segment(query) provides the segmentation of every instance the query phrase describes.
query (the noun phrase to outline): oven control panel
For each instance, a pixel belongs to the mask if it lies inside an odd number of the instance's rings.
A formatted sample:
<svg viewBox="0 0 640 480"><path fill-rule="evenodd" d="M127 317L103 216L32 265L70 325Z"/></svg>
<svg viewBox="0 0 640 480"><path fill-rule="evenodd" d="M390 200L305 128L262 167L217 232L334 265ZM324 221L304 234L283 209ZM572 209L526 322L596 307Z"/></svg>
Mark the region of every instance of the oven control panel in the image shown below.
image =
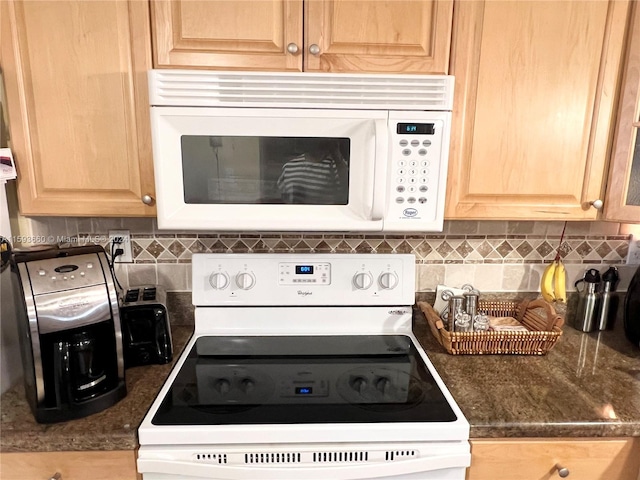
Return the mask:
<svg viewBox="0 0 640 480"><path fill-rule="evenodd" d="M236 306L273 305L281 306L312 305L412 305L415 300L415 256L406 254L194 254L192 260L193 305L198 306L217 306L232 305Z"/></svg>

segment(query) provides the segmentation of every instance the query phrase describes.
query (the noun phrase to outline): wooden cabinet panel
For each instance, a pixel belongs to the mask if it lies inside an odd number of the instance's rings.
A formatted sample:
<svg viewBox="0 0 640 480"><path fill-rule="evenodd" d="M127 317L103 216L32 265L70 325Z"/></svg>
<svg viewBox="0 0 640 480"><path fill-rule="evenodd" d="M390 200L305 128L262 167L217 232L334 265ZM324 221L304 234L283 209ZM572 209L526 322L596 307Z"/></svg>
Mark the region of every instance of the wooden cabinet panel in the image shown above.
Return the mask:
<svg viewBox="0 0 640 480"><path fill-rule="evenodd" d="M467 472L467 480L549 480L560 479L556 465L569 469L569 477L581 480L637 480L640 468L640 439L605 439L565 440L561 439L519 440L471 440L471 466Z"/></svg>
<svg viewBox="0 0 640 480"><path fill-rule="evenodd" d="M156 209L142 203L141 195L154 193L146 71L151 67L150 37L148 6L144 1L86 1L1 1L2 16L1 43L2 65L5 81L11 139L18 170L18 190L21 213L27 215L153 215Z"/></svg>
<svg viewBox="0 0 640 480"><path fill-rule="evenodd" d="M615 92L618 81L629 6L629 2L612 0L596 2L537 1L494 1L460 2L455 9L451 71L456 77L452 139L446 213L449 218L530 219L596 219L597 212L589 202L602 198L604 173L610 144Z"/></svg>
<svg viewBox="0 0 640 480"><path fill-rule="evenodd" d="M305 2L305 70L309 71L411 73L447 73L448 69L453 1L445 0L375 1L348 1L313 0ZM311 45L316 45L320 48L317 54L310 53Z"/></svg>
<svg viewBox="0 0 640 480"><path fill-rule="evenodd" d="M640 7L635 1L633 18L625 60L623 80L616 127L616 131L609 173L604 215L606 219L615 221L640 223Z"/></svg>
<svg viewBox="0 0 640 480"><path fill-rule="evenodd" d="M420 73L444 73L448 72L453 0L412 0L392 1L358 0L249 0L240 2L228 0L151 0L154 50L154 64L156 68L169 67L284 71L289 70L348 72ZM289 44L295 44L297 51L293 53L288 51ZM316 54L309 53L312 45L319 47ZM303 40L303 22L305 31Z"/></svg>
<svg viewBox="0 0 640 480"><path fill-rule="evenodd" d="M0 468L3 480L46 480L52 478L58 472L61 476L61 480L140 480L141 476L137 475L135 451L93 451L91 452L60 452L4 453L0 456Z"/></svg>
<svg viewBox="0 0 640 480"><path fill-rule="evenodd" d="M154 60L155 67L204 67L226 69L259 70L302 70L302 0L252 0L239 2L232 0L201 1L151 0L153 28ZM300 50L294 54L288 52L287 47L290 43L296 44Z"/></svg>

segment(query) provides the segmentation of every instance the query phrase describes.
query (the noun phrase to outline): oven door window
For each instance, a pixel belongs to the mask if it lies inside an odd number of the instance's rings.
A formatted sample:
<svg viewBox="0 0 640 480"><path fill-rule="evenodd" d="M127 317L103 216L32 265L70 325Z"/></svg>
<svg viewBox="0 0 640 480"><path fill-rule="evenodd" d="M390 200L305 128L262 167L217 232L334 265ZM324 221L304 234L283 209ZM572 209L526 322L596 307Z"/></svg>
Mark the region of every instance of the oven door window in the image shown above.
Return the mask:
<svg viewBox="0 0 640 480"><path fill-rule="evenodd" d="M155 425L177 425L331 423L404 422L449 422L457 420L455 414L409 338L401 335L383 336L202 337L197 340L152 421Z"/></svg>
<svg viewBox="0 0 640 480"><path fill-rule="evenodd" d="M329 137L290 137L181 135L182 168L184 181L184 200L186 204L295 204L318 205L348 205L349 192L350 138Z"/></svg>

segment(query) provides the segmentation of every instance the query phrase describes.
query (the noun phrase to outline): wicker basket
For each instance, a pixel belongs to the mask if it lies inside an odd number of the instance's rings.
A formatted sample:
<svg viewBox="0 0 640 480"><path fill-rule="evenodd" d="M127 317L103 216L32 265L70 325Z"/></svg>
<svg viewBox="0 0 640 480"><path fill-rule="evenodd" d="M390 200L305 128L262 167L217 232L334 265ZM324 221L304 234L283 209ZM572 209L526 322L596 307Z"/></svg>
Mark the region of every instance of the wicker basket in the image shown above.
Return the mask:
<svg viewBox="0 0 640 480"><path fill-rule="evenodd" d="M562 334L561 326L564 322L562 316L557 314L552 305L541 299L530 301L526 300L520 303L508 301L479 301L478 311L493 316L512 316L529 330L525 331L450 332L445 329L443 322L431 305L425 302L418 302L419 307L425 315L432 333L443 347L451 354L457 355L464 354L508 354L531 355L544 355L553 347Z"/></svg>

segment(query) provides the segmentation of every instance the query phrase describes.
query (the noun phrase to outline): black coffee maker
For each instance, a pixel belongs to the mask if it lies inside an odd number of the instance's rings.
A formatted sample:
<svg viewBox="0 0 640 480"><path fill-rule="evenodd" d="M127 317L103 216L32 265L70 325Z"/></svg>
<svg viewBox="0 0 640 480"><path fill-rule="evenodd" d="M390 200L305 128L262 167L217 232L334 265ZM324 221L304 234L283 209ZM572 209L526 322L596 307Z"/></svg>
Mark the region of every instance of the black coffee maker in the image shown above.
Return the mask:
<svg viewBox="0 0 640 480"><path fill-rule="evenodd" d="M17 312L23 358L26 395L36 420L42 423L51 423L83 417L111 406L126 395L121 329L116 292L104 249L98 246L67 248L51 248L46 250L15 253L12 268L15 275L16 305L22 306Z"/></svg>

